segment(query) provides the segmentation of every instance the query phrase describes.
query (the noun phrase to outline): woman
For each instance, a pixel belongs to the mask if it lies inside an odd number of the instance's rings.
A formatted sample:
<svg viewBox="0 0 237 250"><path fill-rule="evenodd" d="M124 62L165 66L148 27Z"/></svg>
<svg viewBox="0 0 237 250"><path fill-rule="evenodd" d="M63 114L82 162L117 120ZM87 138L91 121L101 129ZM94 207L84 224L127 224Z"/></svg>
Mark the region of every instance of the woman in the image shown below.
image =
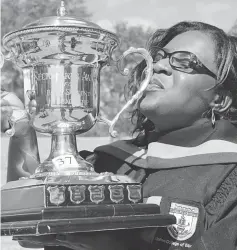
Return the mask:
<svg viewBox="0 0 237 250"><path fill-rule="evenodd" d="M32 238L28 240L45 244L66 246L72 249L157 249L163 250L170 249L219 249L234 250L237 246L237 132L236 124L237 120L237 39L228 35L216 27L201 22L180 22L169 29L155 32L148 43L148 48L154 60L154 74L148 87L133 113L133 118L137 119L135 131L140 133L134 140L116 142L112 144L97 148L93 154L86 152L80 153L93 163L97 172L110 171L115 173L126 174L143 183L144 193L147 202L160 204L162 213L170 213L175 215L178 223L167 228L121 231L114 233L109 232L81 234ZM145 65L142 63L135 68L134 75L138 84L141 79ZM129 86L131 91L136 91L136 86L130 81Z"/></svg>

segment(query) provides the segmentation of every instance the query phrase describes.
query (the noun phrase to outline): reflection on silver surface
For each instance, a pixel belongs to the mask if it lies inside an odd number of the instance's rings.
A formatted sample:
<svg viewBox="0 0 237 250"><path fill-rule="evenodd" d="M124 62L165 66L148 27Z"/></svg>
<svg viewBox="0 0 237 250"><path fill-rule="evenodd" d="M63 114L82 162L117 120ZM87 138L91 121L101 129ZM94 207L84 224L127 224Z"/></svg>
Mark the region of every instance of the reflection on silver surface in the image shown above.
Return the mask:
<svg viewBox="0 0 237 250"><path fill-rule="evenodd" d="M25 105L32 118L32 125L37 131L46 133L67 132L83 133L89 130L95 123L99 109L99 75L101 64L97 63L88 66L82 65L39 65L29 68L23 68L24 78L25 100Z"/></svg>
<svg viewBox="0 0 237 250"><path fill-rule="evenodd" d="M63 0L58 11L59 16L55 16L42 18L26 26L19 30L5 35L3 39L3 46L11 53L11 58L19 67L23 68L25 101L25 107L30 114L33 127L38 131L44 133L73 133L77 134L86 132L95 124L99 110L99 76L101 68L109 62L113 50L118 44L118 39L114 34L102 29L97 25L79 18L66 16L66 11Z"/></svg>
<svg viewBox="0 0 237 250"><path fill-rule="evenodd" d="M40 165L36 171L36 175L42 177L46 175L50 172L74 172L92 171L92 166L81 158L78 154L76 146L76 135L88 131L96 123L99 111L100 69L110 61L113 49L118 45L118 38L112 33L102 29L97 25L80 18L70 17L66 15L66 11L63 0L61 6L58 10L58 16L45 17L25 26L21 29L10 33L4 36L3 41L3 46L9 53L8 58L23 69L24 83L24 91L25 107L31 118L31 124L37 132L52 134L52 143L50 155L46 161ZM63 162L63 168L59 164Z"/></svg>
<svg viewBox="0 0 237 250"><path fill-rule="evenodd" d="M66 175L73 172L80 176L84 171L87 175L93 172L93 167L79 156L76 145L76 135L90 130L97 121L103 121L110 125L110 135L115 136L114 127L121 113L130 105L137 101L148 84L153 72L152 58L145 49L136 49L132 48L124 53L118 62L131 53L137 53L143 56L147 64L145 80L141 84L140 88L134 96L125 105L112 121L99 116L100 94L100 72L103 66L107 65L111 60L113 50L118 46L119 40L116 35L103 29L94 23L78 18L67 16L67 11L62 0L61 5L57 11L58 16L45 17L23 27L22 29L6 34L3 39L3 45L8 54L7 59L11 60L16 64L23 69L24 83L24 91L25 107L31 118L31 124L37 132L52 134L51 151L49 157L37 169L33 178L38 176L40 178L49 175L59 173Z"/></svg>
<svg viewBox="0 0 237 250"><path fill-rule="evenodd" d="M49 27L45 26L39 27L27 27L26 25L25 29L8 34L3 39L4 48L10 49L14 58L16 64L20 67L25 67L44 63L45 64L64 64L87 65L99 61L106 61L109 59L110 53L118 43L114 35L95 28L73 27Z"/></svg>

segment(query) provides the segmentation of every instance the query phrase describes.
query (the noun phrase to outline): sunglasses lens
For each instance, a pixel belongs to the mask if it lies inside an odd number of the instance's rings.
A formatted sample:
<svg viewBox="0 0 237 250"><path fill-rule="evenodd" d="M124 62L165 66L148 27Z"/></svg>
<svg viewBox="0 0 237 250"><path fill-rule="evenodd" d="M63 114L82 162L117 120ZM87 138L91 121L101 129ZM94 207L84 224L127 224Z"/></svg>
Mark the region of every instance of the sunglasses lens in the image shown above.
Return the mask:
<svg viewBox="0 0 237 250"><path fill-rule="evenodd" d="M196 55L191 52L185 51L178 51L170 53L164 51L162 48L154 47L150 51L153 58L153 62L155 63L165 58L169 58L169 62L172 68L182 72L189 73L197 72L201 73L208 74L216 79L216 75L203 65L197 57Z"/></svg>
<svg viewBox="0 0 237 250"><path fill-rule="evenodd" d="M178 53L173 54L170 59L170 63L171 63L173 67L177 68L182 69L186 72L191 72L192 70L192 68L190 68L191 57L190 54L182 52L178 52Z"/></svg>

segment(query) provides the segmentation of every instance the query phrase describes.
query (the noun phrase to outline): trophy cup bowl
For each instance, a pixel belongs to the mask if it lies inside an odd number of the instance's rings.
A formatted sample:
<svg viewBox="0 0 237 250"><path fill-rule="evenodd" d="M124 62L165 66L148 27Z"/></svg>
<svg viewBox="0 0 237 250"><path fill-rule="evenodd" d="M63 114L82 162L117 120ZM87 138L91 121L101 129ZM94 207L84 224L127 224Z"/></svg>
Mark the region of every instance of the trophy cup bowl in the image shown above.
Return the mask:
<svg viewBox="0 0 237 250"><path fill-rule="evenodd" d="M97 25L79 18L67 16L63 0L56 16L42 18L18 30L7 34L3 39L3 45L9 53L8 58L23 69L25 109L30 117L30 124L36 131L51 135L51 151L49 157L39 165L34 174L29 178L25 178L5 184L2 188L2 200L8 201L2 203L2 235L12 235L16 237L23 235L37 235L126 228L158 226L155 219L160 218L160 225L166 225L174 222L174 218L168 215L162 219L157 205L142 204L143 200L141 184L126 176L109 173L96 173L92 165L81 157L77 152L76 136L91 129L98 120L103 120L110 125L110 134L115 135L114 126L120 115L128 106L138 99L148 84L153 73L152 59L146 49L136 49L132 48L124 53L120 59L131 53L138 53L144 56L147 63L145 78L136 94L126 104L113 120L102 119L99 115L100 95L100 70L111 61L112 52L119 45L119 40L116 35L101 28ZM12 197L10 202L6 197ZM66 230L62 225L67 225Z"/></svg>

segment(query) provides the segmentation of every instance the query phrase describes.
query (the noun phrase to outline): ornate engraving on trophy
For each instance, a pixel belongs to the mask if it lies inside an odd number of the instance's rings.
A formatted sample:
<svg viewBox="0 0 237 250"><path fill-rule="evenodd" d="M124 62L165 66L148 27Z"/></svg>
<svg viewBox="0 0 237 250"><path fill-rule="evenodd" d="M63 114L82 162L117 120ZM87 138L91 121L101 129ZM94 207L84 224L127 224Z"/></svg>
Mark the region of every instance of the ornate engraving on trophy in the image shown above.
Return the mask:
<svg viewBox="0 0 237 250"><path fill-rule="evenodd" d="M113 61L112 54L113 50L119 45L119 40L116 35L108 31L102 29L97 25L82 19L67 16L63 1L61 1L62 5L59 9L59 16L43 18L32 23L15 32L11 32L4 36L3 41L3 45L9 53L9 59L13 61L24 71L24 92L25 106L30 116L30 123L35 130L41 133L47 133L52 135L52 145L49 157L42 163L38 167L34 176L49 176L51 171L53 172L65 167L65 175L69 172L69 165L76 173L78 169L85 170L82 166L87 165L87 169L91 169L90 165L80 158L76 146L76 135L83 133L91 129L98 121L102 121L110 125L109 132L113 138L116 134L114 127L121 113L137 100L149 83L153 73L153 60L148 52L144 49L137 49L131 48L125 52L117 61L118 67L123 59L128 55L133 53L137 53L143 56L147 63L146 78L141 84L140 89L132 97L114 118L112 121L102 117L99 113L100 99L100 74L103 67ZM56 163L56 165L65 160L63 157L68 154L73 154L75 161L81 164L64 164L58 168L53 161L56 157L61 156ZM91 197L97 202L104 198L103 189L98 186L97 189L91 187ZM120 189L116 190L111 188L111 197L116 201L122 199L122 195ZM67 142L72 139L72 143Z"/></svg>
<svg viewBox="0 0 237 250"><path fill-rule="evenodd" d="M85 199L85 194L86 186L84 185L77 185L75 186L69 186L68 189L70 193L70 201L73 203L78 205L78 204L82 203Z"/></svg>
<svg viewBox="0 0 237 250"><path fill-rule="evenodd" d="M53 75L48 72L40 73L34 72L34 79L37 81L47 80L51 80L53 77L51 76ZM91 77L88 73L84 72L83 73L79 72L78 71L77 76L79 79L80 77L82 81L92 82L91 81ZM68 72L70 73L64 73L64 80L71 80L72 78L72 73ZM59 75L58 72L56 72L54 78L58 78Z"/></svg>
<svg viewBox="0 0 237 250"><path fill-rule="evenodd" d="M141 190L141 186L139 185L129 185L127 186L128 194L128 199L134 203L135 203L139 202L142 198Z"/></svg>
<svg viewBox="0 0 237 250"><path fill-rule="evenodd" d="M52 187L48 187L47 190L49 193L49 197L50 203L54 204L54 205L58 206L65 202L65 189L67 189L63 186L50 186Z"/></svg>
<svg viewBox="0 0 237 250"><path fill-rule="evenodd" d="M70 42L72 51L73 50L74 50L76 45L78 42L75 37L71 37L71 41Z"/></svg>
<svg viewBox="0 0 237 250"><path fill-rule="evenodd" d="M51 80L51 74L47 73L49 72L44 73L40 73L34 72L34 79L37 81L47 80Z"/></svg>
<svg viewBox="0 0 237 250"><path fill-rule="evenodd" d="M106 47L105 43L94 41L96 42L92 42L91 44L91 48L96 50L98 52L104 52L104 51Z"/></svg>
<svg viewBox="0 0 237 250"><path fill-rule="evenodd" d="M110 197L111 201L115 202L113 203L118 203L124 200L124 186L122 185L109 185L108 190L109 188L110 193Z"/></svg>
<svg viewBox="0 0 237 250"><path fill-rule="evenodd" d="M37 41L30 41L32 42L27 42L21 43L22 45L22 47L21 47L23 51L27 51L29 53L36 52L40 50L37 44Z"/></svg>
<svg viewBox="0 0 237 250"><path fill-rule="evenodd" d="M60 65L42 66L42 65L34 68L33 77L35 83L37 100L39 103L38 105L44 108L57 108L66 107L81 108L92 108L94 104L94 99L93 92L94 88L93 67L84 66L82 67L76 66ZM47 98L44 101L44 96ZM41 100L38 100L40 96Z"/></svg>
<svg viewBox="0 0 237 250"><path fill-rule="evenodd" d="M98 204L104 200L105 198L104 192L105 188L105 186L103 185L90 185L88 188L88 189L90 193L90 200L95 203Z"/></svg>
<svg viewBox="0 0 237 250"><path fill-rule="evenodd" d="M60 37L59 35L58 42L59 42L58 47L60 50L60 52L64 53L65 51L66 46L65 45L65 33L63 33Z"/></svg>
<svg viewBox="0 0 237 250"><path fill-rule="evenodd" d="M52 44L51 43L50 40L46 39L39 39L37 44L39 48L48 47Z"/></svg>

